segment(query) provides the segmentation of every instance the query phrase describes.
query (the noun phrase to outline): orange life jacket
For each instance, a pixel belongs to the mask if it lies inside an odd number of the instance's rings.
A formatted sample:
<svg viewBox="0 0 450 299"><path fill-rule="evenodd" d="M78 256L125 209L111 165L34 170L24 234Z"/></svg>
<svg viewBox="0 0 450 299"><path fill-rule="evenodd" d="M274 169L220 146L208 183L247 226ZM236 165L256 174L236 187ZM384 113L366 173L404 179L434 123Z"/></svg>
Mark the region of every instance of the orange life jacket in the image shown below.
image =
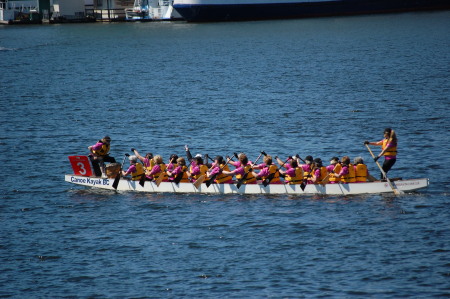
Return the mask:
<svg viewBox="0 0 450 299"><path fill-rule="evenodd" d="M397 154L397 146L393 146L395 147L391 147L382 155L387 156L396 156ZM382 150L384 150L387 146L389 142L389 139L384 139L382 145Z"/></svg>

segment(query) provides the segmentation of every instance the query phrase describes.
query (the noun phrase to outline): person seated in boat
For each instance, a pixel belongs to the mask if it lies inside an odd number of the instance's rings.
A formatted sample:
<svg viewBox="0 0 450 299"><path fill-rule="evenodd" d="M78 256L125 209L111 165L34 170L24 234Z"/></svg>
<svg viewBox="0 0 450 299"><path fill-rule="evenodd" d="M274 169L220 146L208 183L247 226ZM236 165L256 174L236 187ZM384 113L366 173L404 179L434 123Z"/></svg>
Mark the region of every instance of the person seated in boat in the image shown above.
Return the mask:
<svg viewBox="0 0 450 299"><path fill-rule="evenodd" d="M178 166L177 163L178 156L176 154L172 154L170 157L169 162L170 163L166 164L166 170L168 171L172 171Z"/></svg>
<svg viewBox="0 0 450 299"><path fill-rule="evenodd" d="M207 173L207 177L212 178L217 172L217 175L214 181L215 183L220 184L226 184L233 183L233 177L229 175L224 174L223 171L227 172L231 172L230 171L229 167L221 155L215 157L214 161L211 166L211 167Z"/></svg>
<svg viewBox="0 0 450 299"><path fill-rule="evenodd" d="M97 143L93 145L88 147L90 152L89 157L91 161L95 175L98 176L102 176L106 177L106 167L105 162L116 163L115 158L109 155L111 139L109 136L105 136L104 138L100 139Z"/></svg>
<svg viewBox="0 0 450 299"><path fill-rule="evenodd" d="M168 180L168 176L166 172L166 164L164 164L162 156L158 155L155 155L150 163L154 165L153 166L150 171L146 171L146 179L150 181L155 180L156 182L161 175L165 177L163 179L162 177L162 182L167 182Z"/></svg>
<svg viewBox="0 0 450 299"><path fill-rule="evenodd" d="M341 171L342 167L338 157L332 157L330 161L330 165L327 166L326 169L328 173L328 177L324 180L328 180L328 183L333 184L338 183L340 182L340 178L333 175L334 173L338 173Z"/></svg>
<svg viewBox="0 0 450 299"><path fill-rule="evenodd" d="M283 168L287 169L286 170L280 169L280 173L284 176L285 182L285 183L290 184L302 184L304 175L303 170L298 164L297 159L292 159L292 158L287 161L289 162L284 164ZM278 162L281 166L284 163L276 157Z"/></svg>
<svg viewBox="0 0 450 299"><path fill-rule="evenodd" d="M122 176L125 177L129 175L131 175L131 180L135 181L139 181L140 180L142 175L146 175L144 173L144 169L141 163L138 163L138 160L136 156L134 155L130 155L132 156L129 156L130 165L126 172L122 170Z"/></svg>
<svg viewBox="0 0 450 299"><path fill-rule="evenodd" d="M382 150L379 155L374 158L375 162L381 157L384 156L384 161L382 167L383 171L387 174L396 162L397 154L397 138L396 134L394 130L390 128L386 128L384 131L384 139L377 142L373 142L365 141L364 144L368 144L372 145L381 146ZM386 179L382 172L381 174L381 179Z"/></svg>
<svg viewBox="0 0 450 299"><path fill-rule="evenodd" d="M354 158L354 163L353 165L355 169L355 182L358 183L374 181L377 180L371 175L370 175L367 167L364 163L362 157L358 157Z"/></svg>
<svg viewBox="0 0 450 299"><path fill-rule="evenodd" d="M153 154L149 152L147 153L146 153L145 157L141 156L139 153L135 148L131 148L131 150L135 155L142 163L144 167L145 172L150 172L155 164L153 158Z"/></svg>
<svg viewBox="0 0 450 299"><path fill-rule="evenodd" d="M188 168L187 168L185 159L181 157L179 157L176 161L176 165L177 165L173 171L167 171L167 173L169 177L169 181L176 182L181 182L186 183L184 182L189 182L189 180L187 172Z"/></svg>
<svg viewBox="0 0 450 299"><path fill-rule="evenodd" d="M251 170L252 166L249 161L247 157L243 152L238 155L239 161L235 162L231 161L229 162L234 164L236 168L236 169L232 171L222 171L223 174L230 176L235 176L236 180L239 180L243 178L246 173L248 173L245 179L242 183L245 184L256 184L256 178L253 174Z"/></svg>
<svg viewBox="0 0 450 299"><path fill-rule="evenodd" d="M327 176L328 175L326 167L323 166L323 163L321 159L319 158L315 158L312 164L312 175L310 181L312 183L316 184L320 184L324 183L324 180Z"/></svg>
<svg viewBox="0 0 450 299"><path fill-rule="evenodd" d="M252 169L260 169L260 170L257 174L254 170L252 173L254 177L255 176L257 180L264 180L268 177L273 173L274 174L273 178L270 182L270 184L280 184L284 183L280 180L280 174L278 170L278 167L274 164L271 156L269 155L265 155L263 159L263 163L256 165L252 165Z"/></svg>
<svg viewBox="0 0 450 299"><path fill-rule="evenodd" d="M303 169L304 177L304 181L305 179L308 183L312 184L312 179L311 181L312 175L312 169L313 157L309 155L305 157L304 162L304 164L301 164L302 159L297 155L296 156L297 162L300 168L301 167Z"/></svg>
<svg viewBox="0 0 450 299"><path fill-rule="evenodd" d="M337 178L340 178L340 182L345 183L354 183L355 181L355 169L351 163L351 161L349 157L348 156L344 156L341 160L341 167L342 167L339 173L333 173L332 175Z"/></svg>
<svg viewBox="0 0 450 299"><path fill-rule="evenodd" d="M206 179L207 175L208 168L205 164L204 166L202 155L198 154L191 160L191 164L187 173L191 181L196 182L199 177L203 175Z"/></svg>

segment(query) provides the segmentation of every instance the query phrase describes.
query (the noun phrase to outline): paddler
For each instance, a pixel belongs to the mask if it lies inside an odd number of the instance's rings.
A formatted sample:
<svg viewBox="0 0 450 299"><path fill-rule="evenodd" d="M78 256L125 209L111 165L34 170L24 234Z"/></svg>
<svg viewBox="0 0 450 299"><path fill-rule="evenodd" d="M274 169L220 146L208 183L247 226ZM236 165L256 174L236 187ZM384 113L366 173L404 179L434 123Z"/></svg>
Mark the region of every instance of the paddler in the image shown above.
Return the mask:
<svg viewBox="0 0 450 299"><path fill-rule="evenodd" d="M153 154L149 152L147 153L146 153L145 157L141 156L138 151L134 148L131 148L131 150L142 163L144 167L145 172L151 171L154 165Z"/></svg>
<svg viewBox="0 0 450 299"><path fill-rule="evenodd" d="M189 178L194 182L202 175L207 176L208 167L203 163L203 159L201 154L197 154L191 161L191 164L187 173Z"/></svg>
<svg viewBox="0 0 450 299"><path fill-rule="evenodd" d="M244 173L248 173L246 178L243 182L243 184L256 184L256 179L252 172L250 170L252 166L247 157L244 153L241 153L238 155L239 161L235 162L230 162L230 164L233 164L236 168L235 170L231 171L222 171L223 174L230 176L235 176L236 180L240 180L246 174Z"/></svg>
<svg viewBox="0 0 450 299"><path fill-rule="evenodd" d="M313 183L312 180L312 169L313 157L309 155L305 157L304 161L305 163L306 164L301 164L301 160L302 160L297 154L296 156L298 165L303 169L304 176L304 180L308 182L309 184Z"/></svg>
<svg viewBox="0 0 450 299"><path fill-rule="evenodd" d="M330 165L327 166L326 169L328 173L328 175L329 183L332 184L338 183L340 182L340 178L337 177L332 174L337 173L338 173L341 171L342 167L341 165L338 157L332 157L330 160Z"/></svg>
<svg viewBox="0 0 450 299"><path fill-rule="evenodd" d="M283 183L280 179L280 174L278 170L278 167L274 164L273 163L272 156L268 155L265 155L263 159L263 163L256 165L252 165L253 170L254 169L260 169L259 173L253 172L255 171L252 172L253 176L255 176L257 180L264 180L270 175L274 172L274 176L273 178L270 182L270 184L283 184Z"/></svg>
<svg viewBox="0 0 450 299"><path fill-rule="evenodd" d="M390 128L386 128L384 131L384 139L377 142L373 142L365 141L364 144L368 144L372 145L381 146L382 150L379 155L374 158L375 163L383 155L385 159L382 167L383 171L387 174L387 173L393 166L396 162L397 150L397 139L396 134L394 130ZM381 179L386 179L382 172L381 174Z"/></svg>
<svg viewBox="0 0 450 299"><path fill-rule="evenodd" d="M170 157L169 162L170 163L166 164L166 170L171 172L178 166L177 163L178 156L176 154L172 154Z"/></svg>
<svg viewBox="0 0 450 299"><path fill-rule="evenodd" d="M93 145L88 147L90 152L89 157L91 161L94 171L95 175L98 176L106 177L106 169L105 162L116 163L116 161L113 157L109 156L110 147L111 139L109 136L105 136L104 138L100 139L97 143Z"/></svg>
<svg viewBox="0 0 450 299"><path fill-rule="evenodd" d="M178 181L180 182L189 182L189 180L187 172L188 169L186 165L185 159L181 157L179 157L176 161L177 165L173 171L167 171L167 173L169 177L169 181L174 181L178 179L180 175L181 177L182 178Z"/></svg>
<svg viewBox="0 0 450 299"><path fill-rule="evenodd" d="M353 165L355 169L355 182L357 183L361 183L369 181L373 181L374 179L369 173L367 166L365 165L363 160L362 157L358 157L354 158L354 163Z"/></svg>
<svg viewBox="0 0 450 299"><path fill-rule="evenodd" d="M217 172L218 174L215 179L215 183L220 184L231 183L233 182L232 177L232 176L224 174L223 171L225 171L229 172L230 170L228 166L221 155L215 157L214 162L211 166L211 167L207 173L207 176L210 177L214 176Z"/></svg>
<svg viewBox="0 0 450 299"><path fill-rule="evenodd" d="M333 177L339 178L342 183L351 183L355 182L355 170L353 166L350 162L351 162L349 157L348 156L344 156L341 160L341 164L342 168L339 173L333 173L329 176L335 176Z"/></svg>
<svg viewBox="0 0 450 299"><path fill-rule="evenodd" d="M138 158L134 155L130 155L132 156L129 156L130 165L126 172L122 170L122 176L126 176L131 175L131 180L135 181L139 181L142 175L144 175L144 169L141 163L138 163Z"/></svg>
<svg viewBox="0 0 450 299"><path fill-rule="evenodd" d="M319 158L315 158L312 164L312 169L313 169L312 173L312 177L311 179L312 183L318 184L322 183L322 182L327 176L328 175L326 167L323 166L323 163L321 159Z"/></svg>
<svg viewBox="0 0 450 299"><path fill-rule="evenodd" d="M168 180L168 176L166 172L166 165L164 164L162 156L158 155L155 155L151 161L151 163L153 166L150 171L146 171L146 178L151 181L154 180L158 180L158 179L162 174L164 177L161 182L167 182Z"/></svg>
<svg viewBox="0 0 450 299"><path fill-rule="evenodd" d="M284 175L285 181L288 184L301 184L303 181L304 173L303 175L303 170L302 168L298 166L298 163L296 159L289 158L288 163L285 163L276 157L277 161L280 165L284 165L282 167L286 169L287 170L280 170L280 174Z"/></svg>

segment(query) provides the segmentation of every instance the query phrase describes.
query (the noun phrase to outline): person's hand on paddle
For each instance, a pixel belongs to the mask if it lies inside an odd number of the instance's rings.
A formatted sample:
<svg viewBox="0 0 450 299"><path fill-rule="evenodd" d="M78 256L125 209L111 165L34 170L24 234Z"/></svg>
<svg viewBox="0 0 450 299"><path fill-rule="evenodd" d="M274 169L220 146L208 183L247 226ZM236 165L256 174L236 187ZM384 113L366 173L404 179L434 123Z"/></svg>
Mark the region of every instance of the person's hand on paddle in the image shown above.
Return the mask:
<svg viewBox="0 0 450 299"><path fill-rule="evenodd" d="M135 148L131 148L131 151L134 152L135 150Z"/></svg>
<svg viewBox="0 0 450 299"><path fill-rule="evenodd" d="M364 140L364 145L369 145L370 143L370 142L366 140L365 142Z"/></svg>
<svg viewBox="0 0 450 299"><path fill-rule="evenodd" d="M189 149L188 145L185 145L185 151L189 151Z"/></svg>
<svg viewBox="0 0 450 299"><path fill-rule="evenodd" d="M377 156L375 158L374 156L374 161L377 162L377 160L381 157Z"/></svg>

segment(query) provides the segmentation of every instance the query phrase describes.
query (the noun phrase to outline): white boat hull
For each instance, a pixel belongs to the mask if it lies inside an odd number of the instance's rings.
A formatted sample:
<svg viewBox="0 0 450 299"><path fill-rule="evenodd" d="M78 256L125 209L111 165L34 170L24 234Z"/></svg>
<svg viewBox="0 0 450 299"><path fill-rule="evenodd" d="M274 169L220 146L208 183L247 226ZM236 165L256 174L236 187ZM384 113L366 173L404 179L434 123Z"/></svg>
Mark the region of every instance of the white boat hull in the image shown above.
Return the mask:
<svg viewBox="0 0 450 299"><path fill-rule="evenodd" d="M208 187L203 183L198 189L191 183L181 183L177 184L169 182L163 182L158 186L152 182L145 182L144 187L140 186L138 181L133 181L121 178L117 188L118 191L133 191L153 193L189 193L212 194L285 194L294 195L313 194L336 195L365 194L392 193L393 191L387 182L375 182L342 184L326 184L326 186L310 184L306 186L305 190L301 189L300 185L277 184L269 185L265 187L261 184L243 185L238 189L235 184L212 184ZM73 175L67 174L64 181L74 184L91 187L104 189L115 190L112 186L114 179L106 179ZM419 179L401 180L392 182L396 188L402 191L411 191L426 188L429 184L429 180L426 178Z"/></svg>

